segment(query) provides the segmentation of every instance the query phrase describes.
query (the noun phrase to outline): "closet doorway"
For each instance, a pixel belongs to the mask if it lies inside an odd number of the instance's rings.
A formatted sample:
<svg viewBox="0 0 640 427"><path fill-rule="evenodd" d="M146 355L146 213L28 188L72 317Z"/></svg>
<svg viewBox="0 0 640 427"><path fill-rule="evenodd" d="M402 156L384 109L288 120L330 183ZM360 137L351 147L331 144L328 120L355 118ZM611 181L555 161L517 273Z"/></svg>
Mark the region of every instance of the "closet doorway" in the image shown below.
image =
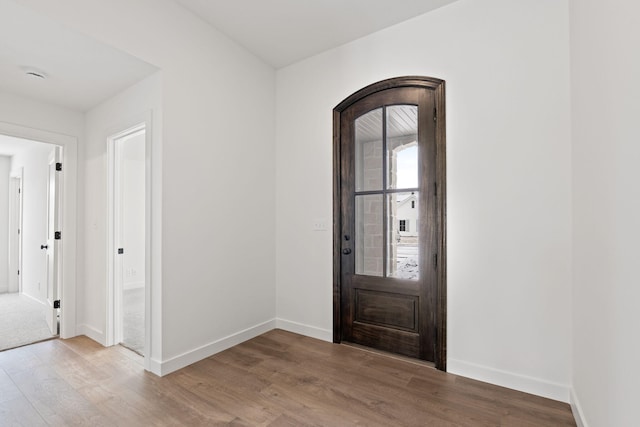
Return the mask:
<svg viewBox="0 0 640 427"><path fill-rule="evenodd" d="M109 222L109 288L111 307L109 311L110 338L108 344L120 344L141 355L145 356L146 326L147 264L147 222L146 218L147 188L146 176L147 170L146 129L144 123L114 135L108 140L110 197Z"/></svg>

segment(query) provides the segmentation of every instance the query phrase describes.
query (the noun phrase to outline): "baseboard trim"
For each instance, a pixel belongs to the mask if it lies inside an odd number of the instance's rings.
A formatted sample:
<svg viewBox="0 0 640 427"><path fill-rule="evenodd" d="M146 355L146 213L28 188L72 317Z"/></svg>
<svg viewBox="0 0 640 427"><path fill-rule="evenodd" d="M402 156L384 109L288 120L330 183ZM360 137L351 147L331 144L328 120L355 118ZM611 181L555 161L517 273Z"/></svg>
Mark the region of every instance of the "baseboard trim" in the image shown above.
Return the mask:
<svg viewBox="0 0 640 427"><path fill-rule="evenodd" d="M570 389L570 404L573 415L576 422L577 427L589 427L584 417L584 413L577 397L573 388Z"/></svg>
<svg viewBox="0 0 640 427"><path fill-rule="evenodd" d="M27 293L22 292L21 295L22 295L29 298L30 299L44 306L46 305L45 302Z"/></svg>
<svg viewBox="0 0 640 427"><path fill-rule="evenodd" d="M89 325L85 324L79 324L77 327L77 331L79 331L79 335L84 335L93 340L104 346L106 341L104 332L101 331Z"/></svg>
<svg viewBox="0 0 640 427"><path fill-rule="evenodd" d="M332 342L332 331L323 329L308 325L280 318L276 318L276 328L306 336L329 342Z"/></svg>
<svg viewBox="0 0 640 427"><path fill-rule="evenodd" d="M155 359L149 358L147 371L151 372L157 376L161 376L162 367L162 363L159 361Z"/></svg>
<svg viewBox="0 0 640 427"><path fill-rule="evenodd" d="M158 375L163 376L211 356L276 328L276 321L273 319L220 339L211 343L168 359L160 363L159 369L152 368L152 371ZM151 361L153 365L158 362Z"/></svg>
<svg viewBox="0 0 640 427"><path fill-rule="evenodd" d="M567 403L569 403L569 386L551 382L536 378L505 371L455 359L448 359L447 364L447 372L485 382L520 391Z"/></svg>

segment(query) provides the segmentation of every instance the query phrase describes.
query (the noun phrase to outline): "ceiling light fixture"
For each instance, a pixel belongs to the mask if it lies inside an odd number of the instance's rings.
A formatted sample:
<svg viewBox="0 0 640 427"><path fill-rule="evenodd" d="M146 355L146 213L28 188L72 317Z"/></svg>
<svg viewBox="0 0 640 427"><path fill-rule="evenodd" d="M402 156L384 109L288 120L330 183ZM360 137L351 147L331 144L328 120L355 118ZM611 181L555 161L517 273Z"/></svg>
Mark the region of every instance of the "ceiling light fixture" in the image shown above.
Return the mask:
<svg viewBox="0 0 640 427"><path fill-rule="evenodd" d="M46 77L46 76L40 73L34 72L28 72L26 73L28 76L37 77L35 78L45 79Z"/></svg>
<svg viewBox="0 0 640 427"><path fill-rule="evenodd" d="M46 73L43 72L39 70L29 67L22 67L22 68L26 75L33 78L42 79L46 79L47 77Z"/></svg>

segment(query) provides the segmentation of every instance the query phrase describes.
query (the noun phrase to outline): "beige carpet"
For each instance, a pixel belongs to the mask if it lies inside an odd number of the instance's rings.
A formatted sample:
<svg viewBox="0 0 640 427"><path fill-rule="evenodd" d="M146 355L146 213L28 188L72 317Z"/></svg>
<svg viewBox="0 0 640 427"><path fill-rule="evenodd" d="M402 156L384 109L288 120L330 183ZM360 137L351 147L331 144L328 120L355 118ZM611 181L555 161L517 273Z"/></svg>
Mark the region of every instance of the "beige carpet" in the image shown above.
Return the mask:
<svg viewBox="0 0 640 427"><path fill-rule="evenodd" d="M32 343L53 337L46 323L44 306L33 299L17 293L0 294L0 351Z"/></svg>

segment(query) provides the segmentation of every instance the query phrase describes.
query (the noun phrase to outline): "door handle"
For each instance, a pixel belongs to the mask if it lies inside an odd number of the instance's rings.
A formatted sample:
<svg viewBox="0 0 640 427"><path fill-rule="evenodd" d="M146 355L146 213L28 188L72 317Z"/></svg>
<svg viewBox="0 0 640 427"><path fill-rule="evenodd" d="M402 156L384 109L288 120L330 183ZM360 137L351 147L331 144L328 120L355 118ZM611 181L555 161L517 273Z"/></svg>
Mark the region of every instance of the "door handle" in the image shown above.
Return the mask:
<svg viewBox="0 0 640 427"><path fill-rule="evenodd" d="M40 248L43 249L48 249L48 245L41 245Z"/></svg>
<svg viewBox="0 0 640 427"><path fill-rule="evenodd" d="M344 255L348 255L351 254L352 250L350 248L346 248L342 250L342 252Z"/></svg>

